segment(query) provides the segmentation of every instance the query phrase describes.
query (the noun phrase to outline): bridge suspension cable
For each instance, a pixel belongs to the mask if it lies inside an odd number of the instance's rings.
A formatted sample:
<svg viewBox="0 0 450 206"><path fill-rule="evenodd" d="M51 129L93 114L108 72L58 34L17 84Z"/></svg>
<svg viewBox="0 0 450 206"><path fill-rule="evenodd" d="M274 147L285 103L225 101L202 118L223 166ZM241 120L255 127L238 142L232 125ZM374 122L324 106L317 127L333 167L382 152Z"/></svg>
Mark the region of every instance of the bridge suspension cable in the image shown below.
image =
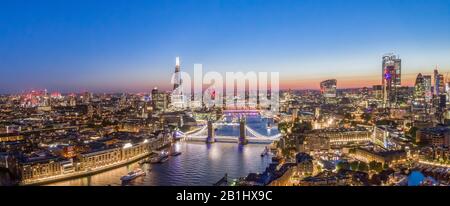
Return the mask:
<svg viewBox="0 0 450 206"><path fill-rule="evenodd" d="M193 136L199 136L206 131L207 127L207 125L204 125L201 129L193 133L188 133L190 134L186 133L186 135Z"/></svg>
<svg viewBox="0 0 450 206"><path fill-rule="evenodd" d="M254 130L247 125L245 127L248 132L252 135L257 138L264 138L273 139L277 139L281 137L281 134L279 133L275 135L270 136L264 135ZM202 128L197 131L191 133L189 132L185 133L186 136L195 137L200 137L205 136L205 132L207 129L207 125L204 125ZM227 123L218 125L234 125L233 123L229 124L225 124Z"/></svg>
<svg viewBox="0 0 450 206"><path fill-rule="evenodd" d="M245 126L245 127L247 130L248 131L254 136L257 137L261 137L275 139L281 137L281 134L280 133L272 136L269 136L263 135L252 129L249 126Z"/></svg>

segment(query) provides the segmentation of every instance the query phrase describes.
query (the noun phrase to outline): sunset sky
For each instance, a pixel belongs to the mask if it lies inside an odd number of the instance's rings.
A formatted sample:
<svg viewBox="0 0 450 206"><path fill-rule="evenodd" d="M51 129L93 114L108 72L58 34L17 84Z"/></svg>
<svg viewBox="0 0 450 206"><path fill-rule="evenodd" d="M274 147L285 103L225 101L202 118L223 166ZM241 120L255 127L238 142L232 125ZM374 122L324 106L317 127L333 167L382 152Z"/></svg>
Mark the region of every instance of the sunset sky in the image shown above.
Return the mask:
<svg viewBox="0 0 450 206"><path fill-rule="evenodd" d="M381 58L384 53L393 52L399 54L402 61L403 85L412 85L418 72L431 74L437 64L444 75L450 71L450 1L446 0L233 0L130 0L3 0L0 7L0 93L17 92L25 90L43 88L65 92L74 91L150 91L155 85L168 90L170 83L170 76L174 70L175 56L180 56L183 71L192 72L195 63L202 63L205 71L279 71L281 79L281 88L318 89L320 81L331 78L337 79L339 88L369 86L381 83Z"/></svg>

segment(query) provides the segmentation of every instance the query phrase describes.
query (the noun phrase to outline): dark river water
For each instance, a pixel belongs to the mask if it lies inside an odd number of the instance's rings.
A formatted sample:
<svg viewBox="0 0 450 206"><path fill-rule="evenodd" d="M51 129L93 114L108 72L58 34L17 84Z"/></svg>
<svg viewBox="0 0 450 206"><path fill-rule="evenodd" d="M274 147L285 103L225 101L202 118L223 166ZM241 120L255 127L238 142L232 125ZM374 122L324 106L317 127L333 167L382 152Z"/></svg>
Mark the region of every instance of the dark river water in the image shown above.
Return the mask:
<svg viewBox="0 0 450 206"><path fill-rule="evenodd" d="M235 178L244 177L251 172L263 172L270 163L272 159L268 156L264 157L260 156L266 145L262 144L257 144L239 145L236 143L219 143L209 144L198 142L185 142L181 141L173 145L173 149L183 153L178 156L172 157L164 163L160 164L146 164L142 166L147 174L132 181L129 185L171 186L183 186L187 185L200 186L208 186L213 184L223 177L226 172L229 178ZM86 186L91 185L121 185L120 177L140 166L136 162L135 163L88 177L79 178L50 184L55 185ZM260 134L269 135L273 135L278 132L275 126L270 130L267 129L268 122L272 121L257 116L247 117L247 125ZM234 135L239 136L239 126L223 126L217 130L216 134L226 136Z"/></svg>

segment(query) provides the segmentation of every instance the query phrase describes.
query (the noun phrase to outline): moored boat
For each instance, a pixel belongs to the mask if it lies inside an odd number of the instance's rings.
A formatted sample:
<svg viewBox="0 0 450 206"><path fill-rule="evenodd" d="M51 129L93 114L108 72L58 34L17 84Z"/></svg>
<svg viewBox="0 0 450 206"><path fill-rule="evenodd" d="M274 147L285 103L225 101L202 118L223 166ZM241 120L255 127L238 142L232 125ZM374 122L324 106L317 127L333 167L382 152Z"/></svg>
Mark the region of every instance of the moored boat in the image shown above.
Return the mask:
<svg viewBox="0 0 450 206"><path fill-rule="evenodd" d="M119 179L122 181L130 181L136 178L141 176L145 176L146 174L142 169L138 168L138 169L133 170L135 171L130 172L126 175L123 176Z"/></svg>
<svg viewBox="0 0 450 206"><path fill-rule="evenodd" d="M153 164L162 163L168 160L169 156L167 153L168 152L162 152L159 154L160 155L156 157L151 160L152 165Z"/></svg>
<svg viewBox="0 0 450 206"><path fill-rule="evenodd" d="M183 154L180 152L173 152L169 155L173 156L177 156Z"/></svg>
<svg viewBox="0 0 450 206"><path fill-rule="evenodd" d="M165 156L161 158L158 163L162 163L166 162L169 158L169 156Z"/></svg>

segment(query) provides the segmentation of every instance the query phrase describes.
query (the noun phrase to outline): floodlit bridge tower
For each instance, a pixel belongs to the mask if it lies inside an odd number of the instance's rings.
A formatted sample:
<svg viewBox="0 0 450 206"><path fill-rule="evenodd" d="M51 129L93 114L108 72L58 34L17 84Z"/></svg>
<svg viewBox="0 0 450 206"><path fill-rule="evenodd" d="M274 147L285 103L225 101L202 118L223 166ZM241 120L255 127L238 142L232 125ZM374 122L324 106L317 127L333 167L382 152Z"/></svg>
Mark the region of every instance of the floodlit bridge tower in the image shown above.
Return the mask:
<svg viewBox="0 0 450 206"><path fill-rule="evenodd" d="M241 117L239 123L240 128L239 143L240 144L244 145L248 143L248 141L246 137L246 122L245 118Z"/></svg>
<svg viewBox="0 0 450 206"><path fill-rule="evenodd" d="M208 120L207 125L207 129L208 135L206 141L208 143L214 143L215 141L215 133L213 124L212 120Z"/></svg>
<svg viewBox="0 0 450 206"><path fill-rule="evenodd" d="M259 88L258 86L257 93L257 104L256 109L259 110L260 110L260 98L259 94L260 96L259 92Z"/></svg>

